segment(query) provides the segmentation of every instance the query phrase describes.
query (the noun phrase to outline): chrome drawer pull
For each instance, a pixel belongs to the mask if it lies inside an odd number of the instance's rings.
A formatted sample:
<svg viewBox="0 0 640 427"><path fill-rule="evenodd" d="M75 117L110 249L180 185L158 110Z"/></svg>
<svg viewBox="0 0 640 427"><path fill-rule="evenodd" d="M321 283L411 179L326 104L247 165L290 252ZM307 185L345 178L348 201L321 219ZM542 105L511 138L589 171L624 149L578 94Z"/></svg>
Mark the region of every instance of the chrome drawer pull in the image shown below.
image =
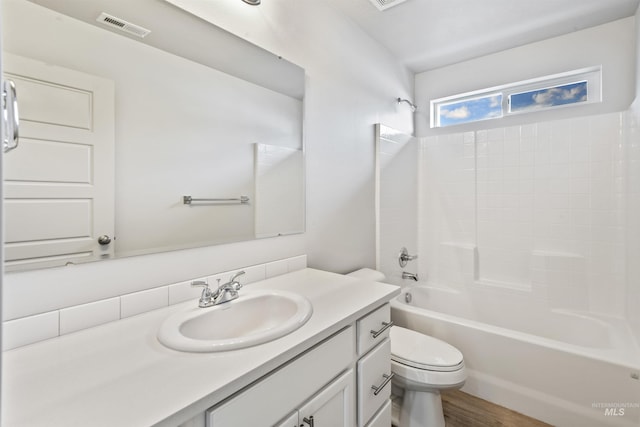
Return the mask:
<svg viewBox="0 0 640 427"><path fill-rule="evenodd" d="M381 335L383 333L392 326L394 325L393 321L389 321L391 322L382 322L382 328L377 331L372 330L369 332L373 335L372 336L374 339Z"/></svg>
<svg viewBox="0 0 640 427"><path fill-rule="evenodd" d="M376 397L391 380L394 376L396 374L392 373L390 375L384 374L383 375L384 380L383 381L379 386L374 386L370 387L374 390L374 394Z"/></svg>
<svg viewBox="0 0 640 427"><path fill-rule="evenodd" d="M314 427L314 418L315 417L311 416L308 418L304 417L303 420L303 422L309 425L309 427Z"/></svg>

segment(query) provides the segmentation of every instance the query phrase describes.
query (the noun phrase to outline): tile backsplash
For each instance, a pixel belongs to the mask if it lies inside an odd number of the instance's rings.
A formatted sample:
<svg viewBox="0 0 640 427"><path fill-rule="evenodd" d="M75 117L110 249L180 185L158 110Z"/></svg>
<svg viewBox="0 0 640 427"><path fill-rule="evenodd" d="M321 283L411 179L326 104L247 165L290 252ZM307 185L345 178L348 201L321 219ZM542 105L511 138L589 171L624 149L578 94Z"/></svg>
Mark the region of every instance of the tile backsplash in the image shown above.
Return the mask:
<svg viewBox="0 0 640 427"><path fill-rule="evenodd" d="M290 272L306 268L307 264L306 254L226 272L215 273L211 275L177 283L82 304L3 322L3 351L85 329L186 301L190 299L197 300L202 289L190 287L191 281L202 280L214 285L218 279L226 280L236 271L244 269L245 273L240 279L241 283L247 284Z"/></svg>

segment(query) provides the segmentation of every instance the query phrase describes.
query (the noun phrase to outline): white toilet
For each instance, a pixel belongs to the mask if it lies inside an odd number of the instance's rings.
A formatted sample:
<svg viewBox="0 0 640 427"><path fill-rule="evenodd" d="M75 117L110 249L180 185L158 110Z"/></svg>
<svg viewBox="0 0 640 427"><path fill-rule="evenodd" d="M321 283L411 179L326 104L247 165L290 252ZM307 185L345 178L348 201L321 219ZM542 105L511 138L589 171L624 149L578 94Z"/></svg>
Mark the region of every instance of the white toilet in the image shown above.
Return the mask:
<svg viewBox="0 0 640 427"><path fill-rule="evenodd" d="M440 391L444 389L459 388L463 385L466 379L466 373L462 353L454 347L438 339L401 327L393 326L390 331L392 367L394 385L402 390L403 394L399 417L399 427L445 427Z"/></svg>
<svg viewBox="0 0 640 427"><path fill-rule="evenodd" d="M402 399L400 406L398 427L445 427L440 390L462 387L466 379L466 372L462 353L457 349L448 343L412 330L397 326L393 326L390 331L392 372L394 373L393 382L394 388L401 389ZM382 272L369 269L361 269L349 274L351 276L374 281L382 281L386 278Z"/></svg>

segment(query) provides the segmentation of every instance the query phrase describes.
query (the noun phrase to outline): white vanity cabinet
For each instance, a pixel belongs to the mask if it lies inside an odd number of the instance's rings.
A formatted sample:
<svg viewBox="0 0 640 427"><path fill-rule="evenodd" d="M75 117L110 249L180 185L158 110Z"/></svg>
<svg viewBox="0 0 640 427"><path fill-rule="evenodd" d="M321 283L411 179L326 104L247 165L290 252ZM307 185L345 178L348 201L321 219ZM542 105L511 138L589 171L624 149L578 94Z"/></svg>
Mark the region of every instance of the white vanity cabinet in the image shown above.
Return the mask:
<svg viewBox="0 0 640 427"><path fill-rule="evenodd" d="M355 354L355 327L349 326L262 379L233 397L206 411L206 426L211 427L268 426L278 425L293 426L289 421L294 419L298 426L304 423L305 418L311 421L313 427L331 427L350 426L354 424L353 398L354 376L352 369L348 369L353 362Z"/></svg>
<svg viewBox="0 0 640 427"><path fill-rule="evenodd" d="M357 397L358 427L371 427L385 425L391 425L390 399L391 381L391 352L389 336L389 330L391 326L390 317L390 304L385 304L357 321L358 348L357 375Z"/></svg>
<svg viewBox="0 0 640 427"><path fill-rule="evenodd" d="M156 339L160 326L171 316L178 312L196 309L193 300L8 351L3 353L3 386L11 390L11 405L3 405L2 424L13 427L64 427L80 425L89 418L92 426L219 427L390 427L389 384L382 385L391 365L388 345L389 301L401 292L396 286L356 279L348 276L307 268L250 284L252 289L294 292L308 299L313 308L313 315L299 329L273 341L241 349L200 354L171 350ZM135 361L126 371L123 376L123 361ZM153 390L153 398L148 398L149 390Z"/></svg>
<svg viewBox="0 0 640 427"><path fill-rule="evenodd" d="M355 323L339 332L232 397L208 410L206 414L206 427L270 426L283 427L369 427L387 426L391 424L390 399L390 376L391 372L389 331L390 323L390 307L388 303L359 318Z"/></svg>

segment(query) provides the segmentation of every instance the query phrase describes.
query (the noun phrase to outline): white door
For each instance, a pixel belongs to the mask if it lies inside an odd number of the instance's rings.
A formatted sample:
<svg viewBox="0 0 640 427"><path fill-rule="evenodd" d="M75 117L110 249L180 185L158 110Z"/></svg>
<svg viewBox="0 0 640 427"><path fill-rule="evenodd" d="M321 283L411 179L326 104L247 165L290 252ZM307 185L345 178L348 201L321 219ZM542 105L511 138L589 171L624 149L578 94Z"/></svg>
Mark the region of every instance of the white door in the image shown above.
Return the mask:
<svg viewBox="0 0 640 427"><path fill-rule="evenodd" d="M4 157L5 260L8 270L24 264L44 267L113 256L113 243L99 245L98 237L104 235L113 238L114 228L114 83L110 80L3 52L3 71L5 78L13 80L17 90L21 122L20 129L20 146Z"/></svg>

